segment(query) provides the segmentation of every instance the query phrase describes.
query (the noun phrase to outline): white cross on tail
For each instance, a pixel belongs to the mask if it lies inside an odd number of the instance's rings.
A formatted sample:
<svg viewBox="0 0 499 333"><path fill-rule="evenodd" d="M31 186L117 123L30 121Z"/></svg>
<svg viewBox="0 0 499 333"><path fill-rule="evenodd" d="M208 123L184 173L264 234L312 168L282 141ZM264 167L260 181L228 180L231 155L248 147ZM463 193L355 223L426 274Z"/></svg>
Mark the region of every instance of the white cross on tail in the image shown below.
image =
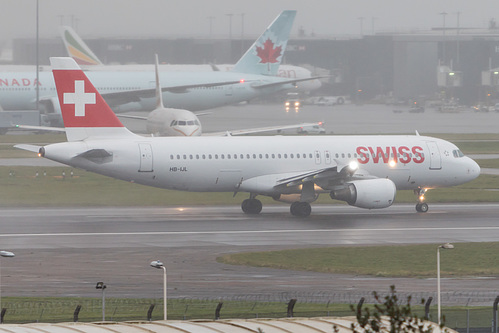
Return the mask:
<svg viewBox="0 0 499 333"><path fill-rule="evenodd" d="M96 98L95 93L85 93L85 82L82 80L75 80L75 93L63 93L63 104L75 104L75 117L85 117L85 104L96 104Z"/></svg>

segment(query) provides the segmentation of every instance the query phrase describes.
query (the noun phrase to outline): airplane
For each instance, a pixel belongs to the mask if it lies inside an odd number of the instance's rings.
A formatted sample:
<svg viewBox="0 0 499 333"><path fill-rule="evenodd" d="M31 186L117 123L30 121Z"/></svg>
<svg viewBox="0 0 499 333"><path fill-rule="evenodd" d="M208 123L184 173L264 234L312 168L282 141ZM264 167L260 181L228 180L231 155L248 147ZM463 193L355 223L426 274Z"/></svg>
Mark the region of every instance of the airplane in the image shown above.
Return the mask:
<svg viewBox="0 0 499 333"><path fill-rule="evenodd" d="M369 209L386 208L393 204L397 190L413 190L420 197L415 209L419 212L428 212L428 205L424 201L424 195L428 189L458 185L475 179L481 172L477 163L462 153L456 145L441 139L418 135L336 136L202 137L181 138L177 137L145 137L134 134L125 128L88 78L72 58L50 58L68 141L42 146L18 144L13 147L38 153L42 157L71 166L122 180L155 187L182 191L249 193L249 198L243 201L241 207L245 214L260 214L263 205L257 196L269 196L278 201L291 202L290 211L293 216L306 217L311 214L311 205L321 193L328 193L332 199L344 201L353 206Z"/></svg>
<svg viewBox="0 0 499 333"><path fill-rule="evenodd" d="M90 48L70 26L60 26L60 34L69 57L71 57L83 68L87 70L102 70L113 71L118 70L135 71L151 71L151 65L136 64L130 65L105 65L95 54ZM189 64L178 64L174 65L168 64L162 64L159 70L172 71L230 71L234 68L234 64L222 64L218 65L210 64L199 65ZM284 64L280 64L278 71L277 76L284 78L308 78L312 77L311 71L303 67ZM297 83L294 91L301 92L309 92L320 88L322 84L318 78L314 80L304 81Z"/></svg>
<svg viewBox="0 0 499 333"><path fill-rule="evenodd" d="M156 104L155 109L146 116L148 117L120 114L119 118L128 118L142 120L146 121L146 125L147 133L157 136L199 136L203 134L201 123L198 117L209 113L194 113L185 109L167 108L164 107L159 76L159 65L158 56L156 53L155 58L156 94ZM272 126L260 128L242 129L223 132L212 132L205 135L233 135L242 135L284 130L289 129L299 129L305 127L316 126L325 131L321 126L322 122L318 123L308 123L289 125ZM33 126L28 127L33 129Z"/></svg>
<svg viewBox="0 0 499 333"><path fill-rule="evenodd" d="M297 82L312 80L316 78L288 79L275 76L281 62L296 11L285 10L281 13L241 58L230 72L161 72L160 75L163 86L162 90L167 107L198 111L233 104L293 88ZM151 111L155 105L155 93L154 82L150 72L136 71L117 71L113 72L103 71L94 71L87 74L115 112L140 111ZM44 114L60 114L60 108L57 100L53 78L49 72L40 72L38 83L32 73L0 72L0 103L5 110L17 110L32 109L35 103L36 85L40 87L40 101Z"/></svg>

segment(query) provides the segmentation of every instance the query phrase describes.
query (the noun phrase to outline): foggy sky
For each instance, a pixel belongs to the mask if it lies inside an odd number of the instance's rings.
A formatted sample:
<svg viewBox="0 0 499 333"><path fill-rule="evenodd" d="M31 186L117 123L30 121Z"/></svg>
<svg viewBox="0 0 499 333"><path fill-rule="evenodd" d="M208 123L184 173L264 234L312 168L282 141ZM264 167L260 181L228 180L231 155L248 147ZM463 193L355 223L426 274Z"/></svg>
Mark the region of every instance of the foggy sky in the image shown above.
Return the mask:
<svg viewBox="0 0 499 333"><path fill-rule="evenodd" d="M187 0L181 1L161 0L39 0L40 38L51 38L59 36L58 28L61 24L73 26L83 39L87 38L112 37L122 38L133 37L209 37L211 16L213 37L229 37L229 14L233 13L232 20L232 38L240 38L242 30L242 13L244 13L244 35L253 37L259 35L282 10L293 9L298 11L291 35L296 35L301 26L307 34L314 33L318 36L360 36L361 25L364 34L371 34L374 22L374 31L394 31L423 30L443 26L443 16L438 14L444 12L448 13L445 17L447 27L457 26L457 12L460 12L460 26L485 28L492 17L497 16L499 22L499 0L353 0L348 1L318 0ZM0 47L14 38L35 36L36 0L0 0Z"/></svg>

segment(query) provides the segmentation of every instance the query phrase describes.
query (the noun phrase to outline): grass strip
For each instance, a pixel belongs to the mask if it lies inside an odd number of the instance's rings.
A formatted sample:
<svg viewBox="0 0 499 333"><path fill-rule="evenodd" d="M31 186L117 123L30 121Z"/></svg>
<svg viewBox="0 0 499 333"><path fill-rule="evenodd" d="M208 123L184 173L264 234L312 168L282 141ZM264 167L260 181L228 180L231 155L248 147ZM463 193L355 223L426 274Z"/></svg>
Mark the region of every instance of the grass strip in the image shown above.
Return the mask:
<svg viewBox="0 0 499 333"><path fill-rule="evenodd" d="M363 246L293 249L289 250L228 254L217 258L218 262L235 265L243 265L301 271L310 271L341 274L366 275L381 277L402 277L421 278L436 277L436 244L424 244L422 245L392 246ZM499 267L497 263L499 259L499 242L482 243L456 243L454 250L441 250L441 273L443 277L484 277L499 276ZM341 238L341 230L337 236Z"/></svg>

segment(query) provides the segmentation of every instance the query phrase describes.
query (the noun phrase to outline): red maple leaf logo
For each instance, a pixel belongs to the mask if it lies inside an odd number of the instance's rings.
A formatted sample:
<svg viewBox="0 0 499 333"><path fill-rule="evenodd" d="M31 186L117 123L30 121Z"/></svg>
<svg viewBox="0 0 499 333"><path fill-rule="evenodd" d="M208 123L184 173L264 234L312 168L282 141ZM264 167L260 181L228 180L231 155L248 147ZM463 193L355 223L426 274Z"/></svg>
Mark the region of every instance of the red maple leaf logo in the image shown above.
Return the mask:
<svg viewBox="0 0 499 333"><path fill-rule="evenodd" d="M263 45L263 48L258 46L257 47L257 56L261 58L260 64L261 63L276 63L278 62L277 58L281 56L282 51L282 47L280 46L274 48L274 43L269 39L267 39Z"/></svg>

